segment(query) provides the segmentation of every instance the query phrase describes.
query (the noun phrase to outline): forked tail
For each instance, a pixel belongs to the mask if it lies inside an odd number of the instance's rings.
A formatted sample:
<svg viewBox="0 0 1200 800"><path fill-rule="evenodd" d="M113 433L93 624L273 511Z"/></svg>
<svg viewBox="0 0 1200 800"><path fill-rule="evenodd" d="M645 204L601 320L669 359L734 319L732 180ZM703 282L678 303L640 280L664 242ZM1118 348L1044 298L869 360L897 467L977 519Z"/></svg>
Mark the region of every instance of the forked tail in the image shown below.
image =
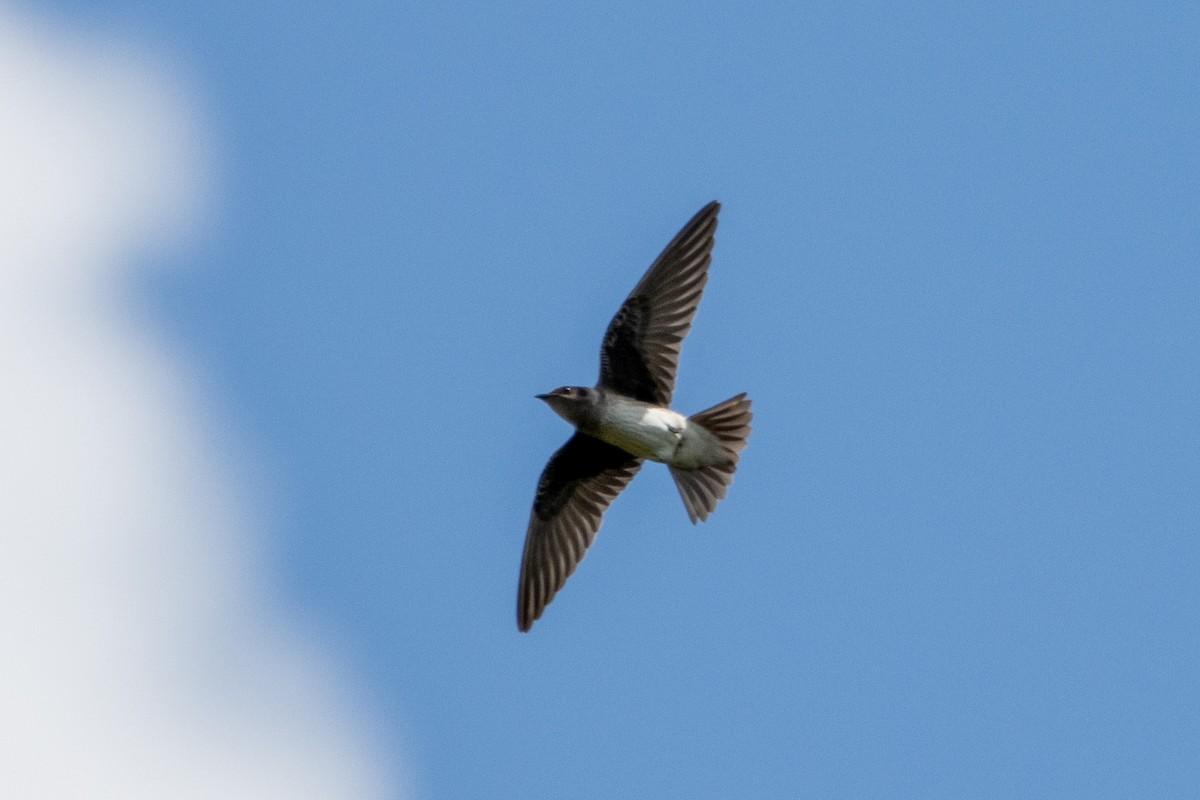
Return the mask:
<svg viewBox="0 0 1200 800"><path fill-rule="evenodd" d="M717 405L689 417L689 422L700 425L714 435L728 455L728 461L692 470L671 467L670 470L686 509L693 524L706 520L726 494L736 470L740 451L745 447L751 430L750 423L752 419L751 402L744 392Z"/></svg>

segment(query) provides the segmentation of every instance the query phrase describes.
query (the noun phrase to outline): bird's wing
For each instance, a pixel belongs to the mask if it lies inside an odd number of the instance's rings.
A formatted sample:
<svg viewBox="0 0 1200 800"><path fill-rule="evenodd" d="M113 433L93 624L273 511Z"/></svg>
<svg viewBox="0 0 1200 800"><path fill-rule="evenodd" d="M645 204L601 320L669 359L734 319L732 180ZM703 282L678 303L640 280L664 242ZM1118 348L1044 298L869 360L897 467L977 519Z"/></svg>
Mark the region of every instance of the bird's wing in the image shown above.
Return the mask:
<svg viewBox="0 0 1200 800"><path fill-rule="evenodd" d="M715 201L705 206L683 228L657 258L625 301L607 329L601 350L600 386L642 401L663 406L669 405L674 387L681 345L690 328L706 282L720 205Z"/></svg>
<svg viewBox="0 0 1200 800"><path fill-rule="evenodd" d="M539 480L528 529L521 566L518 593L518 624L521 631L527 631L575 569L596 535L607 507L632 479L643 461L618 448L584 434L576 433L550 459Z"/></svg>

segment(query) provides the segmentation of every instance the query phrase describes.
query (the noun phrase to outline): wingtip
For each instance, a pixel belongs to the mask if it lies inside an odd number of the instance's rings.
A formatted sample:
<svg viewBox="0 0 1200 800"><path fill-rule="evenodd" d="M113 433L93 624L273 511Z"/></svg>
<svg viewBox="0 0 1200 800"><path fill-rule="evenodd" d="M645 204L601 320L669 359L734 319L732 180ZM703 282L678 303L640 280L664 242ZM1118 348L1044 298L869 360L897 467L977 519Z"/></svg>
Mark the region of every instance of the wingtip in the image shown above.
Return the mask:
<svg viewBox="0 0 1200 800"><path fill-rule="evenodd" d="M519 605L517 615L517 625L519 632L526 633L530 631L534 622L537 620L538 616L531 613L530 610L523 605Z"/></svg>

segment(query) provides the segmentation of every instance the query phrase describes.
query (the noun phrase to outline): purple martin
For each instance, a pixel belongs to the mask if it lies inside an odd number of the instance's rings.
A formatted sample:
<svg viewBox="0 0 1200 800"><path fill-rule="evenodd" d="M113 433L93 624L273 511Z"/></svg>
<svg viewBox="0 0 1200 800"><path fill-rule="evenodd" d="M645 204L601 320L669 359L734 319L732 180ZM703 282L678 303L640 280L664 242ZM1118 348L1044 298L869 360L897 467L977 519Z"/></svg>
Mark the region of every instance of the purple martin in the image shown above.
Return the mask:
<svg viewBox="0 0 1200 800"><path fill-rule="evenodd" d="M726 494L751 429L751 403L745 392L689 417L670 409L682 341L687 335L706 284L720 205L714 201L705 206L688 222L652 264L611 321L602 342L599 380L595 387L565 386L537 396L577 429L574 435L551 457L538 482L521 563L517 603L517 620L520 631L528 631L585 555L600 526L604 512L647 459L668 465L691 522L705 521Z"/></svg>

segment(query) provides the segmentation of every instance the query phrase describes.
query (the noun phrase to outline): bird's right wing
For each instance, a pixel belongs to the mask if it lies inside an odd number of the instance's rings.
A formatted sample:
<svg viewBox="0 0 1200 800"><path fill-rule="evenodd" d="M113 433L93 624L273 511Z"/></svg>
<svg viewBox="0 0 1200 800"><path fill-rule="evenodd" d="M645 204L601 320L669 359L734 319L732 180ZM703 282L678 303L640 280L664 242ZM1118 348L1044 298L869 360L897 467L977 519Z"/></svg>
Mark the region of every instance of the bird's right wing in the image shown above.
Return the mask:
<svg viewBox="0 0 1200 800"><path fill-rule="evenodd" d="M616 447L581 433L576 433L552 456L540 478L527 533L520 573L517 608L518 624L521 631L528 631L582 559L600 527L603 515L614 498L626 487L642 464L642 460Z"/></svg>

